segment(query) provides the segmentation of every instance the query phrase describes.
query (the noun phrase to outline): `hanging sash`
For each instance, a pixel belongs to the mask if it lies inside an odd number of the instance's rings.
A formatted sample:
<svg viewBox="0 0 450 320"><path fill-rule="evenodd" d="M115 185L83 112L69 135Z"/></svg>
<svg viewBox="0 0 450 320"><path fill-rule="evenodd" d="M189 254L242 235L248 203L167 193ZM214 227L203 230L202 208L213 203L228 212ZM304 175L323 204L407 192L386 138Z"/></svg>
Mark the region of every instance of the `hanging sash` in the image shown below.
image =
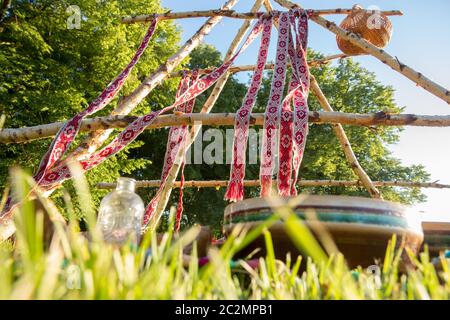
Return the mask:
<svg viewBox="0 0 450 320"><path fill-rule="evenodd" d="M75 138L79 131L83 119L93 114L102 109L111 102L123 86L130 73L148 46L149 42L155 31L158 21L158 15L154 15L153 19L141 43L130 62L122 71L104 90L86 109L76 115L65 123L57 133L48 150L42 159L34 178L37 186L42 186L44 176L48 175L50 169L60 163L63 156ZM7 201L3 210L0 214L0 218L9 215L13 210L12 198L8 197Z"/></svg>
<svg viewBox="0 0 450 320"><path fill-rule="evenodd" d="M103 162L109 157L124 149L130 143L149 125L160 115L190 101L212 86L221 76L225 74L239 54L245 50L261 32L263 24L261 19L259 19L241 48L233 57L211 72L205 75L191 84L184 93L180 95L172 105L140 117L134 121L121 132L116 138L103 148L92 154L85 160L80 161L81 166L84 171L88 170ZM69 168L66 163L62 163L51 170L42 178L42 185L51 187L56 184L58 184L71 177ZM157 201L153 201L146 207L144 226L148 223L156 209ZM167 179L167 175L161 182L162 185L166 185Z"/></svg>
<svg viewBox="0 0 450 320"><path fill-rule="evenodd" d="M161 177L161 181L166 181L169 174L176 160L180 150L185 144L188 131L188 125L183 125L170 128L168 138ZM187 89L190 85L191 81L196 81L198 77L198 72L194 71L191 77L184 74L180 82L176 97L179 98ZM153 214L165 186L165 183L161 184L156 194L150 202L150 207L152 210L146 212L143 219L143 223L147 224L149 219ZM195 102L195 98L186 103L176 107L174 110L188 114L192 113ZM175 228L177 230L179 229L182 212L182 185L180 188L180 197L177 210L177 214ZM184 181L184 154L183 152L181 167L181 180Z"/></svg>
<svg viewBox="0 0 450 320"><path fill-rule="evenodd" d="M134 121L122 131L119 135L103 148L90 155L91 156L79 162L84 172L101 163L111 156L122 150L130 143L150 124L160 115L179 106L193 99L213 85L229 68L240 53L242 52L249 46L262 30L262 20L258 18L258 21L247 38L244 44L234 56L219 67L195 81L188 88L172 105L140 117ZM50 188L70 178L71 174L68 166L64 161L60 161L55 164L57 157L59 160L68 146L66 142L62 148L55 148L56 143L53 143L51 149L44 158L37 175L39 186ZM102 99L97 99L95 105L106 105L104 101L110 101L118 90L114 89L123 86L124 77L115 80L101 95ZM58 140L65 138L67 133L71 136L75 134L75 128L65 125L60 134ZM145 48L153 32L156 25L156 16L143 42ZM9 198L3 214L5 216L10 214L12 210L11 199ZM88 112L75 122L78 123L85 116L94 112L100 109L92 108L93 110ZM127 67L124 73L128 75L133 65ZM152 205L149 205L146 211L153 211ZM78 115L73 118L79 118ZM54 164L52 167L50 163Z"/></svg>
<svg viewBox="0 0 450 320"><path fill-rule="evenodd" d="M75 138L80 128L82 120L86 117L102 109L111 102L123 86L125 81L147 47L150 40L154 33L158 20L156 16L152 21L144 37L144 38L134 56L127 66L106 88L87 108L65 123L59 131L53 141L49 149L41 161L38 171L34 177L38 185L42 178L53 165L60 160Z"/></svg>
<svg viewBox="0 0 450 320"><path fill-rule="evenodd" d="M309 89L309 72L306 58L307 38L307 16L303 10L294 10L290 12L290 21L296 36L296 44L294 47L294 40L291 33L289 36L289 44L288 51L292 66L292 76L289 88L289 92L283 103L280 120L280 136L279 151L280 157L278 175L278 191L281 196L296 195L296 185L299 169L303 155L308 129L308 114L307 97ZM294 104L294 110L293 119L290 105L293 100ZM299 17L298 28L295 22L297 15Z"/></svg>
<svg viewBox="0 0 450 320"><path fill-rule="evenodd" d="M289 12L284 12L280 14L279 23L279 34L277 48L276 59L268 104L266 106L262 146L260 171L261 197L269 196L271 191L272 181L272 177L275 165L275 155L277 151L276 146L277 131L279 130L279 124L282 98L283 94L286 75L289 33Z"/></svg>
<svg viewBox="0 0 450 320"><path fill-rule="evenodd" d="M263 25L263 32L260 45L256 67L252 77L251 82L242 105L236 114L235 123L232 159L230 174L230 178L227 190L225 194L225 200L234 201L242 200L244 195L244 188L243 183L245 176L246 154L249 126L251 113L255 103L258 92L260 88L263 76L263 72L266 64L273 20L272 16L264 20Z"/></svg>
<svg viewBox="0 0 450 320"><path fill-rule="evenodd" d="M109 157L124 149L130 143L135 140L138 135L160 115L165 113L170 110L195 98L214 84L228 69L240 53L244 51L258 35L262 28L262 22L258 21L242 47L232 58L211 72L194 82L189 87L181 96L176 99L175 103L160 110L154 111L138 118L129 125L114 139L107 145L101 149L90 155L87 159L80 161L83 170L88 170L103 162ZM61 164L48 172L43 178L42 185L47 186L52 186L61 182L71 177L69 169L65 162Z"/></svg>
<svg viewBox="0 0 450 320"><path fill-rule="evenodd" d="M295 93L293 98L294 106L294 122L293 126L294 133L293 138L294 142L293 149L293 177L291 185L291 195L297 195L296 185L300 167L303 157L308 131L308 97L310 85L310 81L309 70L307 62L307 50L308 28L308 17L311 13L311 11L305 11L301 9L296 9L292 12L298 17L298 28L296 28L297 42L296 50L297 54L297 66L296 73L299 84L299 86ZM295 22L292 26L296 27Z"/></svg>

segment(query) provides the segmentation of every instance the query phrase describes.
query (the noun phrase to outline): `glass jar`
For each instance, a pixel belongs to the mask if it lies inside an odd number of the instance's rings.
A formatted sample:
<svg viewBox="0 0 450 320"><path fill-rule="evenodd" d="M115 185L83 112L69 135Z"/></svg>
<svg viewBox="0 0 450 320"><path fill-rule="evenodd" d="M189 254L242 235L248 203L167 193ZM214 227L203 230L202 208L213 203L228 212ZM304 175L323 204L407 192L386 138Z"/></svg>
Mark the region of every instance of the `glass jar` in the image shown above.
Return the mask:
<svg viewBox="0 0 450 320"><path fill-rule="evenodd" d="M105 196L102 200L100 205L97 223L103 235L105 242L116 244L122 244L129 240L137 244L139 241L143 216L145 210L143 201L135 192L135 180L130 178L124 178L122 177L118 179L116 189Z"/></svg>

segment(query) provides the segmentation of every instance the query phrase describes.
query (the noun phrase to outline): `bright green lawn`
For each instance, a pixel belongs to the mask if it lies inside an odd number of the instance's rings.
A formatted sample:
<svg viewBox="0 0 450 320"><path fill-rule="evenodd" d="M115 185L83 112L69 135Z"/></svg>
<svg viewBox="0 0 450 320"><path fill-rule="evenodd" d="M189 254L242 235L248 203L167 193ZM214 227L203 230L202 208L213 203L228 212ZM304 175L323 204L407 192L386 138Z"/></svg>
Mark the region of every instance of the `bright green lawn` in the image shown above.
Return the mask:
<svg viewBox="0 0 450 320"><path fill-rule="evenodd" d="M299 273L300 259L288 259L285 263L274 259L271 237L266 227L275 220L270 220L261 228L248 234L236 231L220 249L210 250L211 263L199 269L195 251L188 268L182 266L182 249L196 237L200 228L192 228L175 239L171 232L166 233L162 242L157 246L155 234L148 232L139 250L129 245L119 248L114 248L104 243L95 228L95 215L89 201L89 194L81 174L77 180L80 200L84 207L93 240L89 243L78 231L78 223L72 220L67 228L63 223L53 222L56 230L50 245L46 249L43 239L43 214L34 210L31 202L24 201L14 217L17 229L15 248L10 244L2 244L0 251L0 299L31 299L450 299L450 262L442 257L443 271L436 271L427 253L422 253L414 262L416 268L409 270L407 274L399 274L400 251L395 251L393 242L388 247L384 263L380 264L380 274L370 274L362 269L348 270L343 255L328 257L317 244L300 220L286 208L277 213L285 222L288 233L297 245L310 251L306 271ZM268 253L266 259L261 259L259 269L253 270L244 261L238 262L238 268L230 268L230 259L236 251L261 233L265 236ZM28 192L31 179L20 171L14 173L13 190L23 198ZM55 214L55 207L46 200L42 199L49 212ZM147 247L152 249L152 255L145 260ZM70 201L68 201L66 214L70 215Z"/></svg>

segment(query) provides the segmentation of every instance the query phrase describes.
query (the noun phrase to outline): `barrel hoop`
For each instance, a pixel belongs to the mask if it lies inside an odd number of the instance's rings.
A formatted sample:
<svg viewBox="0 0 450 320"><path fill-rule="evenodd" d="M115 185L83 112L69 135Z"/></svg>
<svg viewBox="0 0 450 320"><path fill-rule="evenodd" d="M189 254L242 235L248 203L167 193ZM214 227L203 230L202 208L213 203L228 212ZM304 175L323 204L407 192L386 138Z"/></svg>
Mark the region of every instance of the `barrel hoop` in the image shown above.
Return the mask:
<svg viewBox="0 0 450 320"><path fill-rule="evenodd" d="M316 216L319 221L326 222L354 223L358 223L399 227L407 229L411 227L405 219L400 217L376 214L363 214L355 212L346 212L344 213L335 211L331 213L316 213ZM270 212L260 212L260 213L249 215L241 215L233 216L230 221L226 221L226 224L237 223L241 223L263 221L274 215ZM296 212L296 215L302 220L307 220L305 212Z"/></svg>
<svg viewBox="0 0 450 320"><path fill-rule="evenodd" d="M339 206L339 207L323 205L305 206L300 205L295 208L295 210L323 210L335 212L337 211L348 212L366 212L371 214L391 216L401 217L405 218L405 212L392 210L380 209L363 207L347 206ZM225 218L243 215L247 215L248 213L252 213L252 215L255 211L266 212L273 212L275 209L268 207L263 207L259 208L251 208L251 209L235 211L226 215Z"/></svg>

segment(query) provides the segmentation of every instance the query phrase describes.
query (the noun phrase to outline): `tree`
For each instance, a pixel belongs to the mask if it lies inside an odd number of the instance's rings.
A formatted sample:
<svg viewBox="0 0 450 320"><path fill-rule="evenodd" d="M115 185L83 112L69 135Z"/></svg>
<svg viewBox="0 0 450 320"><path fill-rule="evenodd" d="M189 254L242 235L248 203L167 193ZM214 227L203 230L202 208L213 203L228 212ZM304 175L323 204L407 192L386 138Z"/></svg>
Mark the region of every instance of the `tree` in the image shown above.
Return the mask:
<svg viewBox="0 0 450 320"><path fill-rule="evenodd" d="M160 1L137 0L123 1L72 0L66 1L41 0L33 2L23 0L12 3L0 24L0 114L6 115L5 127L21 127L66 120L85 108L126 65L133 55L147 28L145 24L125 25L120 24L120 17L140 13L162 12ZM114 108L118 100L132 91L150 72L154 70L177 49L181 33L171 21L159 22L153 40L130 76L118 98L98 115L105 115ZM50 140L42 140L27 144L11 145L2 146L0 153L0 188L4 188L7 182L8 168L13 165L18 165L35 171L41 158L49 146ZM124 174L132 174L136 169L144 167L148 162L144 159L128 159L128 152L142 144L138 142L133 144L122 153L110 159L87 174L96 204L106 192L94 188L97 182ZM176 87L176 80L169 80L152 92L146 100L135 110L136 114L141 114L168 104ZM59 199L62 192L55 192L54 198ZM64 184L71 191L71 182Z"/></svg>

